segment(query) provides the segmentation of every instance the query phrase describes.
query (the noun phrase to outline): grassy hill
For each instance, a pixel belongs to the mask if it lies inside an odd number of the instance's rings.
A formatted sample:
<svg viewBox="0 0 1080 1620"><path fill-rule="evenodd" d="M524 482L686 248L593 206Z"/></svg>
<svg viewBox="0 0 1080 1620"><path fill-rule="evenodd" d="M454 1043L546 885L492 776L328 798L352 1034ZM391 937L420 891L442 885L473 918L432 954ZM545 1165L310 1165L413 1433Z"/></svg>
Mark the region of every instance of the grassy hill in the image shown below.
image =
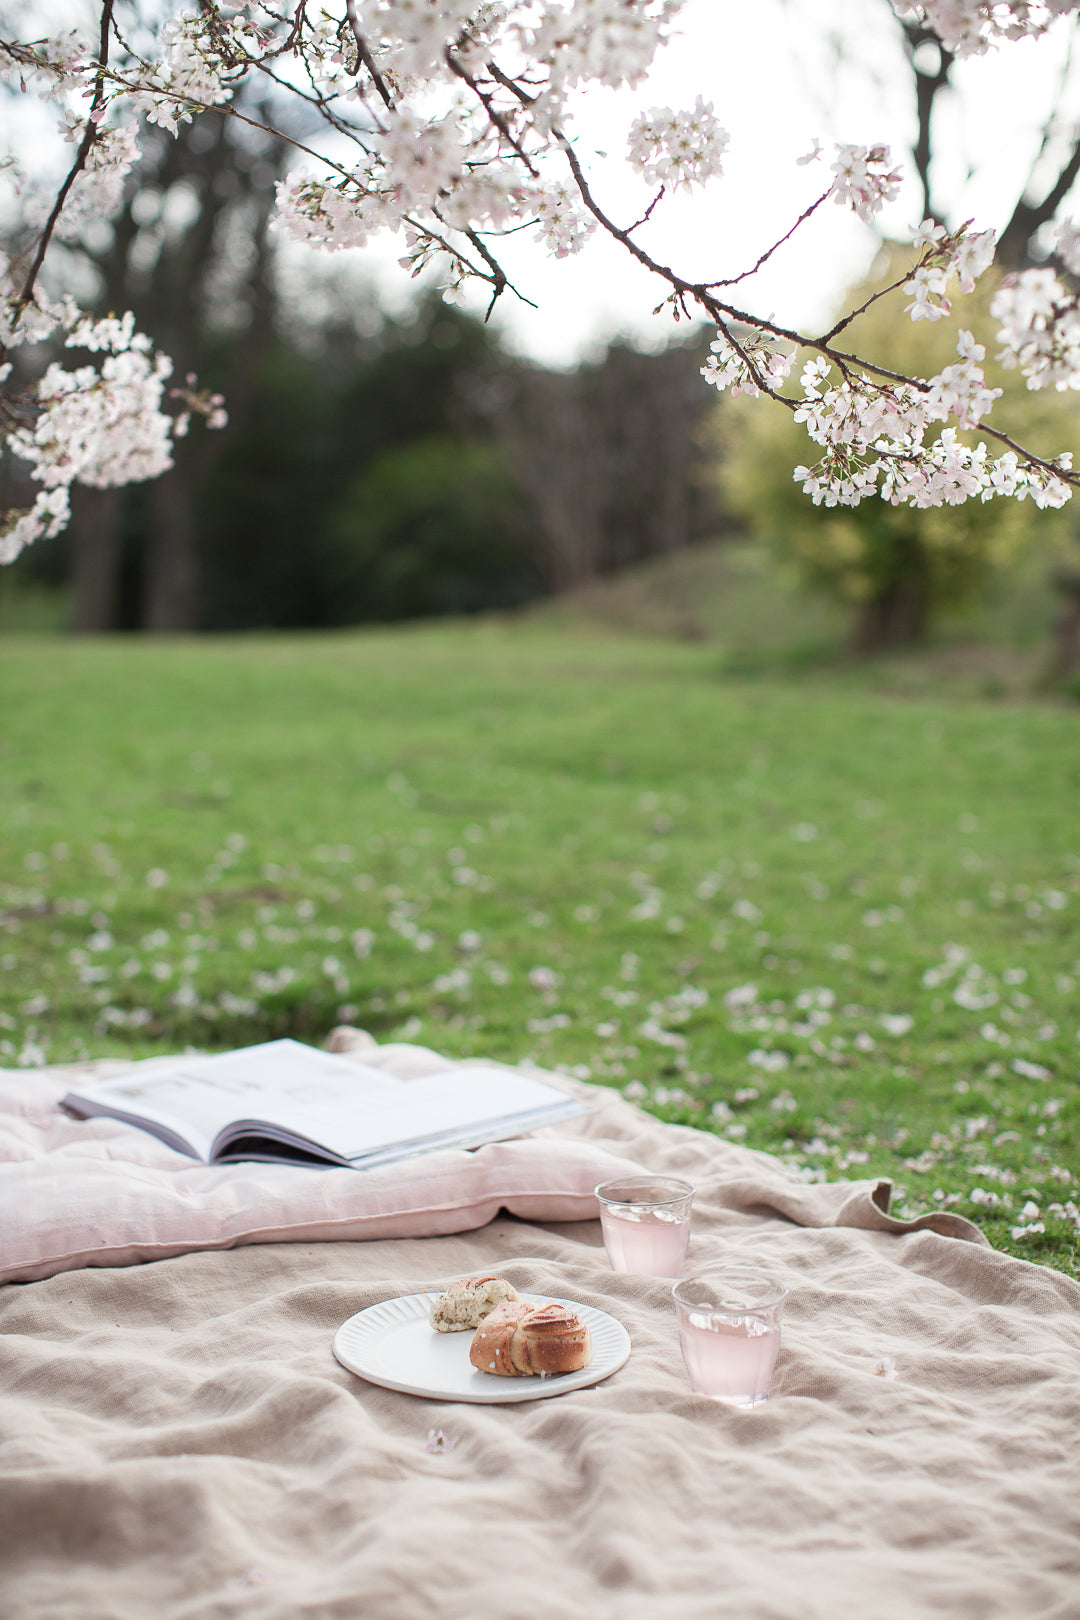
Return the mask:
<svg viewBox="0 0 1080 1620"><path fill-rule="evenodd" d="M639 634L708 643L714 646L724 667L731 675L828 671L835 677L849 662L850 609L806 590L792 568L785 568L759 543L736 541L701 546L657 559L532 610L539 622L556 626L598 626ZM1062 606L1050 580L1056 557L1032 550L1002 572L968 609L943 617L925 645L849 669L849 678L873 691L918 694L946 688L955 695L994 698L1026 696L1043 690L1054 624Z"/></svg>
<svg viewBox="0 0 1080 1620"><path fill-rule="evenodd" d="M85 1055L228 1047L286 1033L315 1040L342 1019L447 1051L535 1061L623 1089L650 1109L777 1153L810 1177L892 1176L901 1211L943 1205L984 1220L995 1243L1080 1272L1078 984L1080 710L1055 703L985 703L940 692L896 702L849 672L732 677L728 645L597 630L593 611L561 609L566 623L462 624L346 635L162 642L9 636L0 643L5 719L0 740L0 1062L13 1066Z"/></svg>

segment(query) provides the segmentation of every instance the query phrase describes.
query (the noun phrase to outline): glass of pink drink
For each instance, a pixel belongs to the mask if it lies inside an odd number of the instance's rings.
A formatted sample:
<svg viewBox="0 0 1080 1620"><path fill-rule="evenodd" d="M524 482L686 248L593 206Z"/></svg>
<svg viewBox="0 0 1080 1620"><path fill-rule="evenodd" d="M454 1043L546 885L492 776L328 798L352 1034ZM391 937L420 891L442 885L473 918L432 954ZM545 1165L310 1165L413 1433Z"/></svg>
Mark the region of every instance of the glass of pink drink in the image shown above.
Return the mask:
<svg viewBox="0 0 1080 1620"><path fill-rule="evenodd" d="M689 1237L691 1207L694 1190L690 1184L676 1178L643 1176L618 1179L600 1184L594 1189L599 1202L604 1245L613 1270L670 1278L679 1277Z"/></svg>
<svg viewBox="0 0 1080 1620"><path fill-rule="evenodd" d="M693 1391L746 1410L766 1402L780 1346L780 1318L787 1289L770 1278L754 1271L731 1267L677 1281L672 1291L678 1313L681 1348Z"/></svg>

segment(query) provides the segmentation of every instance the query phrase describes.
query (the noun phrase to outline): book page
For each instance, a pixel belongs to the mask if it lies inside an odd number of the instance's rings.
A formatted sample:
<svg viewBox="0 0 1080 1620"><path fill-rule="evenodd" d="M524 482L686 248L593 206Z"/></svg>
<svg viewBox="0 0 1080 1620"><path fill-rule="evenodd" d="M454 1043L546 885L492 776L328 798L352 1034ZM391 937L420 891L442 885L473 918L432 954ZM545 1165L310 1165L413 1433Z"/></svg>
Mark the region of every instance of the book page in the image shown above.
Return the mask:
<svg viewBox="0 0 1080 1620"><path fill-rule="evenodd" d="M403 1082L379 1071L291 1040L281 1040L211 1057L194 1056L170 1061L165 1067L156 1059L145 1073L134 1072L116 1079L80 1087L73 1095L114 1110L132 1121L142 1116L184 1136L199 1157L209 1160L216 1138L236 1121L272 1123L334 1149L337 1122L351 1117L355 1108L378 1107L377 1098L400 1091Z"/></svg>
<svg viewBox="0 0 1080 1620"><path fill-rule="evenodd" d="M482 1129L486 1134L502 1122L529 1115L528 1129L544 1123L543 1113L549 1109L563 1114L573 1102L553 1087L519 1074L478 1066L447 1071L404 1083L394 1092L356 1098L348 1108L326 1116L326 1134L315 1136L353 1162L391 1147L423 1144L426 1139L440 1137L439 1145L450 1145L447 1139L455 1136L470 1137ZM327 1138L332 1128L333 1140Z"/></svg>

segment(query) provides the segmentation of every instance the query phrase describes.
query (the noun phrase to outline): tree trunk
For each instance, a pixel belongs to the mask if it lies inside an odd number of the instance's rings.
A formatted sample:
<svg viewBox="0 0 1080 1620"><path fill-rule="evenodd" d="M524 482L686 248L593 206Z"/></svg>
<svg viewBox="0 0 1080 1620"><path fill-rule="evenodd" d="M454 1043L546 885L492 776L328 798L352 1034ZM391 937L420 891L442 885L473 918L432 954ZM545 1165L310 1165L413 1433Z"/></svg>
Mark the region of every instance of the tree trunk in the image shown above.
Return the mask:
<svg viewBox="0 0 1080 1620"><path fill-rule="evenodd" d="M123 495L120 489L91 489L76 485L72 488L72 574L74 590L71 629L79 633L103 633L119 628L122 537L121 526Z"/></svg>
<svg viewBox="0 0 1080 1620"><path fill-rule="evenodd" d="M924 640L927 628L929 603L924 580L917 578L902 578L890 582L883 589L860 604L851 641L851 651L857 657L865 657L918 644Z"/></svg>
<svg viewBox="0 0 1080 1620"><path fill-rule="evenodd" d="M143 626L149 633L184 633L197 629L197 590L198 568L189 483L184 467L178 465L149 486L151 520L144 574Z"/></svg>
<svg viewBox="0 0 1080 1620"><path fill-rule="evenodd" d="M1063 599L1062 610L1054 628L1053 674L1065 680L1080 673L1080 573L1063 570L1054 575L1054 582Z"/></svg>

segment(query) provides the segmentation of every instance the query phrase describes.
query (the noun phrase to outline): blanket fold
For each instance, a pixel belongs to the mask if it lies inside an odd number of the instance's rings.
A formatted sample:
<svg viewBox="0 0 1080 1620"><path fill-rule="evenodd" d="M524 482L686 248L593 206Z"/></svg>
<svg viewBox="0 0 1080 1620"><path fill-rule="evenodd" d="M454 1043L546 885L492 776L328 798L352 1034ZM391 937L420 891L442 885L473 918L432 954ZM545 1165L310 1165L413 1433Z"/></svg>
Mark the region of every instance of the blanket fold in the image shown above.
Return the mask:
<svg viewBox="0 0 1080 1620"><path fill-rule="evenodd" d="M74 1081L73 1070L0 1072L0 1281L31 1281L88 1265L117 1266L161 1259L197 1249L290 1241L347 1241L432 1236L482 1227L502 1209L525 1219L568 1222L596 1214L593 1189L600 1181L648 1166L648 1133L642 1113L608 1090L549 1075L545 1078L589 1102L590 1114L520 1140L434 1154L371 1171L257 1164L204 1166L169 1148L148 1133L113 1119L74 1120L57 1106ZM948 1235L984 1242L976 1226L948 1212L901 1222L888 1215L888 1182L807 1185L768 1157L688 1130L684 1135L686 1169L700 1197L750 1217L773 1213L803 1226L851 1225L896 1232L927 1227ZM364 1032L338 1029L331 1039L336 1050L411 1081L454 1065L428 1048L397 1043L378 1048ZM125 1065L106 1064L96 1072L122 1072Z"/></svg>

